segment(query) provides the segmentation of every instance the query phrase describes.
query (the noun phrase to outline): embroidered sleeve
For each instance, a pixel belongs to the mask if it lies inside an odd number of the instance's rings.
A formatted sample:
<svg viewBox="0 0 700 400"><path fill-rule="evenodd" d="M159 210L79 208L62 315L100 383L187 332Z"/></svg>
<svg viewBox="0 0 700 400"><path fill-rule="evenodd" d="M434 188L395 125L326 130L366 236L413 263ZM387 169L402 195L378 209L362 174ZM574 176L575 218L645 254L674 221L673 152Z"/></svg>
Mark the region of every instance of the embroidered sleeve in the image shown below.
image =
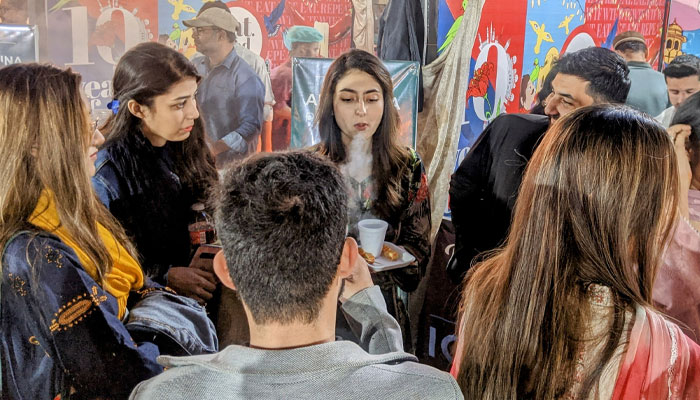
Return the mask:
<svg viewBox="0 0 700 400"><path fill-rule="evenodd" d="M415 151L411 148L411 159L406 179L408 183L407 187L406 204L400 218L400 230L396 245L402 246L416 258L416 265L400 269L392 276L402 290L410 292L416 289L423 275L430 257L431 248L430 243L431 219L430 200L427 179L421 159Z"/></svg>
<svg viewBox="0 0 700 400"><path fill-rule="evenodd" d="M74 252L57 239L41 237L29 241L23 256L5 258L11 263L23 263L8 268L12 273L6 273L4 279L9 279L16 295L22 300L15 305L25 308L24 314L36 321L35 340L48 350L48 354L53 360L53 369L65 371L72 386L83 396L90 398L94 396L125 397L137 383L162 371L155 359L159 354L156 346L151 343L138 344L134 342L124 326L117 317L117 300L108 293L83 270ZM36 360L38 369L40 360Z"/></svg>

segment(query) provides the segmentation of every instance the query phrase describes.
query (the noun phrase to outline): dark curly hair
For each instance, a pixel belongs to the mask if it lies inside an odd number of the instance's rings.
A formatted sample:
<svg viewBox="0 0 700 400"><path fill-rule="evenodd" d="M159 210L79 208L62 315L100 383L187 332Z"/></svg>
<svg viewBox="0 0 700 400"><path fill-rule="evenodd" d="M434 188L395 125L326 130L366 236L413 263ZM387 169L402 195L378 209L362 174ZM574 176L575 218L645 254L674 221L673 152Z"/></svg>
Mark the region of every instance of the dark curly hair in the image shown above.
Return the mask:
<svg viewBox="0 0 700 400"><path fill-rule="evenodd" d="M562 56L558 62L558 73L575 76L589 83L586 92L598 103L625 103L630 89L629 69L624 59L614 52L608 49L596 47L589 47Z"/></svg>
<svg viewBox="0 0 700 400"><path fill-rule="evenodd" d="M335 165L324 157L307 151L256 154L239 164L232 166L225 174L219 191L215 215L217 231L222 242L229 272L242 299L249 309L256 323L262 324L273 322L286 323L294 321L309 323L317 319L323 299L328 292L335 277L345 238L347 219L347 196L342 175Z"/></svg>

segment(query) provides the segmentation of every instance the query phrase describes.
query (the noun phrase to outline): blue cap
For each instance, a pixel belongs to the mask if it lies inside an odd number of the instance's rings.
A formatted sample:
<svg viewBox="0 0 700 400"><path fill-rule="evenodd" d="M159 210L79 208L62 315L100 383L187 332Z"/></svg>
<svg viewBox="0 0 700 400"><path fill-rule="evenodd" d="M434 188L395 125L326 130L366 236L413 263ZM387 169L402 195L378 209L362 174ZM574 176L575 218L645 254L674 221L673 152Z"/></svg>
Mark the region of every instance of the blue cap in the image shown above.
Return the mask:
<svg viewBox="0 0 700 400"><path fill-rule="evenodd" d="M286 48L291 51L292 49L292 44L295 42L310 43L321 42L324 38L320 32L314 28L308 26L304 26L296 25L298 26L293 26L286 31L284 35L284 43Z"/></svg>

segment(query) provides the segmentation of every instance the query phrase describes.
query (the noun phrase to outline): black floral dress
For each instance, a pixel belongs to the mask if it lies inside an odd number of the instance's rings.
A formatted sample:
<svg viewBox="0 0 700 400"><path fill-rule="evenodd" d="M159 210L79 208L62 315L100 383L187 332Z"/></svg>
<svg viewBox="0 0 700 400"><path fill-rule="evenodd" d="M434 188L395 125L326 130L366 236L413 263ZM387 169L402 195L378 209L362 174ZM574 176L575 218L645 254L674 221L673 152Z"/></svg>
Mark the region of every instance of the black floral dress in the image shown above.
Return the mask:
<svg viewBox="0 0 700 400"><path fill-rule="evenodd" d="M431 250L430 239L431 223L430 200L427 179L421 159L414 149L408 149L408 167L401 179L401 195L403 203L392 216L380 216L374 207L375 192L374 181L371 176L360 182L346 176L349 194L349 235L358 238L357 222L363 219L372 218L382 219L389 222L385 240L402 247L416 258L415 263L402 268L373 274L374 283L379 285L387 303L388 310L397 320L402 328L405 350L412 351L410 324L408 313L407 293L413 292L418 286L425 273Z"/></svg>

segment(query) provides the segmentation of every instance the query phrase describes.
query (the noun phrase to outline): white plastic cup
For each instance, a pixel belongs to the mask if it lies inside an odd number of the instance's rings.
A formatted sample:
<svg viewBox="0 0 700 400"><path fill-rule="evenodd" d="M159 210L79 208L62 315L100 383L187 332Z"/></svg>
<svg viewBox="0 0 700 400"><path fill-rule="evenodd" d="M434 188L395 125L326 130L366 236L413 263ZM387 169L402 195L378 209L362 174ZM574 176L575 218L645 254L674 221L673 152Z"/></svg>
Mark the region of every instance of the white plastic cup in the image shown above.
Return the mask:
<svg viewBox="0 0 700 400"><path fill-rule="evenodd" d="M360 242L360 247L366 252L371 254L376 257L380 256L386 232L389 224L385 221L377 219L366 219L358 222L358 226Z"/></svg>

